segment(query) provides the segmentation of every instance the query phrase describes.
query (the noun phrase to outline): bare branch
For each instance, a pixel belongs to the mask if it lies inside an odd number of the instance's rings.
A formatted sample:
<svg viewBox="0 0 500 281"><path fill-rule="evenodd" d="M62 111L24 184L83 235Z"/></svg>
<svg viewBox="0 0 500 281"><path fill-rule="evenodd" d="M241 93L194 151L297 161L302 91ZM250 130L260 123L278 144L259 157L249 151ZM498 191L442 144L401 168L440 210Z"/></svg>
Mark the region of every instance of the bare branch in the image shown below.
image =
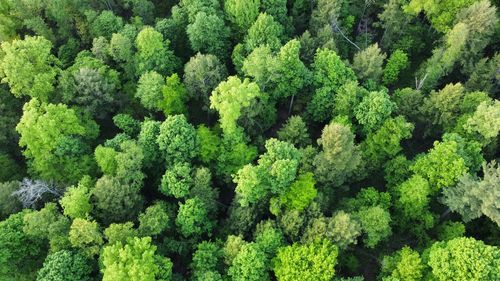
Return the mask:
<svg viewBox="0 0 500 281"><path fill-rule="evenodd" d="M37 201L41 199L44 194L49 193L57 197L61 197L62 193L54 184L49 183L39 180L32 180L25 177L20 184L20 188L16 191L10 195L17 197L22 204L24 208L33 208Z"/></svg>

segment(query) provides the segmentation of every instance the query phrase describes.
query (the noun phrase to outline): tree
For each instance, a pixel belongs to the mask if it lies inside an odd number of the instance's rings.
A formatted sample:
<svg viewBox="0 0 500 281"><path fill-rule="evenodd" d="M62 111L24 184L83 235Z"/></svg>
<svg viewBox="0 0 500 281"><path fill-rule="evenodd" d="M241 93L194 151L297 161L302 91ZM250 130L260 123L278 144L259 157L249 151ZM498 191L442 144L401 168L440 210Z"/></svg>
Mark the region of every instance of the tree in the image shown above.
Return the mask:
<svg viewBox="0 0 500 281"><path fill-rule="evenodd" d="M92 186L92 182L89 177L85 177L81 179L77 186L72 186L67 189L64 195L59 202L63 209L65 215L73 219L78 218L84 218L88 216L91 212L93 207L90 201L91 194L90 190Z"/></svg>
<svg viewBox="0 0 500 281"><path fill-rule="evenodd" d="M207 210L203 202L199 198L195 197L186 200L184 204L179 202L179 211L175 220L176 224L179 228L179 232L185 237L193 236L197 236L206 233L210 233L214 225L212 221L207 220L208 214Z"/></svg>
<svg viewBox="0 0 500 281"><path fill-rule="evenodd" d="M469 174L466 174L461 177L456 185L447 187L443 189L444 203L453 211L457 212L462 215L463 220L466 222L479 217L484 214L498 225L500 225L500 214L495 205L499 196L500 168L494 161L487 164L483 164L483 170L484 178L480 180Z"/></svg>
<svg viewBox="0 0 500 281"><path fill-rule="evenodd" d="M270 220L265 220L267 221L262 221L256 226L254 234L254 240L257 246L266 254L269 259L275 256L277 249L281 247L285 244L284 236L281 230L276 224L275 222Z"/></svg>
<svg viewBox="0 0 500 281"><path fill-rule="evenodd" d="M233 24L238 35L242 35L246 33L247 29L251 26L258 16L259 12L260 0L252 0L248 1L242 0L230 0L224 2L224 10L227 16L229 21Z"/></svg>
<svg viewBox="0 0 500 281"><path fill-rule="evenodd" d="M92 267L87 258L76 252L66 250L62 250L48 255L45 260L42 268L37 272L37 281L53 281L57 280L64 281L75 281L73 280L87 281L91 280Z"/></svg>
<svg viewBox="0 0 500 281"><path fill-rule="evenodd" d="M272 266L278 281L305 280L316 280L325 281L330 280L334 277L335 271L334 267L337 262L338 248L326 239L324 239L313 243L305 244L294 243L290 246L280 248L275 258L273 259Z"/></svg>
<svg viewBox="0 0 500 281"><path fill-rule="evenodd" d="M159 146L156 140L160 132L160 127L161 123L159 121L149 120L145 120L141 125L140 134L139 132L137 144L141 149L143 153L144 157L143 162L143 167L147 169L148 168L155 167L157 163L161 162L161 156L156 152L159 151Z"/></svg>
<svg viewBox="0 0 500 281"><path fill-rule="evenodd" d="M202 102L202 109L208 110L210 106L210 101L209 97L211 93L217 86L217 85L227 77L227 70L224 64L220 62L219 58L211 54L204 54L198 53L194 56L184 65L184 72L183 79L188 94L191 98Z"/></svg>
<svg viewBox="0 0 500 281"><path fill-rule="evenodd" d="M48 241L50 245L50 251L55 252L64 249L68 249L70 246L68 239L68 233L70 225L70 220L61 214L54 203L47 203L41 210L32 212L24 216L24 224L23 231L27 234L41 240Z"/></svg>
<svg viewBox="0 0 500 281"><path fill-rule="evenodd" d="M232 179L232 176L241 168L245 165L251 162L256 158L257 154L257 149L255 146L247 144L245 140L241 136L237 134L228 135L224 134L222 140L220 153L217 159L216 168L217 174L222 176L225 181L229 183Z"/></svg>
<svg viewBox="0 0 500 281"><path fill-rule="evenodd" d="M195 128L189 123L187 121L185 115L172 115L167 117L165 121L160 126L160 133L158 136L157 140L159 147L168 163L173 164L177 162L189 161L198 155L198 142Z"/></svg>
<svg viewBox="0 0 500 281"><path fill-rule="evenodd" d="M316 53L314 58L313 69L313 80L315 88L328 87L335 91L342 85L349 81L356 81L356 76L353 70L348 67L334 51L326 49L319 49Z"/></svg>
<svg viewBox="0 0 500 281"><path fill-rule="evenodd" d="M169 216L166 209L166 204L160 201L152 205L147 208L143 213L139 214L138 221L139 219L139 225L138 232L143 236L153 236L161 234L168 226Z"/></svg>
<svg viewBox="0 0 500 281"><path fill-rule="evenodd" d="M298 176L297 178L292 184L287 192L279 197L280 202L289 210L294 210L303 211L314 199L317 195L317 191L315 187L315 181L312 173L306 173Z"/></svg>
<svg viewBox="0 0 500 281"><path fill-rule="evenodd" d="M279 52L276 57L276 64L272 81L273 85L272 93L275 98L283 98L292 97L289 110L290 111L293 104L293 97L298 94L303 87L307 85L311 75L309 71L300 58L300 52L301 46L300 41L294 39L289 41L283 46L281 47Z"/></svg>
<svg viewBox="0 0 500 281"><path fill-rule="evenodd" d="M346 66L345 64L335 52L327 49L318 49L314 58L313 69L313 85L316 89L311 101L308 106L308 112L313 115L313 120L318 121L327 121L332 114L334 104L333 103L334 94L342 85L350 81L356 81L356 76L353 70Z"/></svg>
<svg viewBox="0 0 500 281"><path fill-rule="evenodd" d="M125 244L129 238L133 238L139 236L138 230L134 228L134 224L131 222L124 223L116 224L114 223L110 224L104 231L104 235L110 246L119 242Z"/></svg>
<svg viewBox="0 0 500 281"><path fill-rule="evenodd" d="M167 169L161 181L160 190L163 194L172 196L179 199L185 197L189 194L190 189L192 185L191 168L190 163L182 162L178 162L173 164L171 168Z"/></svg>
<svg viewBox="0 0 500 281"><path fill-rule="evenodd" d="M340 186L354 173L361 163L361 157L359 149L354 143L354 135L348 127L335 123L333 123L324 127L322 133L321 137L318 141L318 145L322 146L322 151L318 153L314 160L315 172L315 176L319 182L331 184L334 186Z"/></svg>
<svg viewBox="0 0 500 281"><path fill-rule="evenodd" d="M286 142L290 143L298 147L308 146L311 142L311 140L307 128L306 124L300 116L291 116L283 126L277 133L279 139Z"/></svg>
<svg viewBox="0 0 500 281"><path fill-rule="evenodd" d="M8 182L4 182L0 183L0 219L4 219L8 217L12 214L14 214L22 210L22 205L20 201L15 198L12 194L20 188L20 183L17 181L12 181Z"/></svg>
<svg viewBox="0 0 500 281"><path fill-rule="evenodd" d="M405 12L410 14L417 15L423 11L429 19L436 30L440 32L447 32L451 28L456 16L461 9L466 7L475 2L475 0L453 1L442 3L438 1L432 0L412 0L405 8Z"/></svg>
<svg viewBox="0 0 500 281"><path fill-rule="evenodd" d="M117 33L123 28L123 19L119 16L114 15L112 11L108 10L104 10L98 15L93 11L88 11L87 16L89 20L90 26L90 35L94 38L102 36L108 39L111 39L112 34Z"/></svg>
<svg viewBox="0 0 500 281"><path fill-rule="evenodd" d="M440 142L435 140L434 146L428 153L417 158L415 162L410 169L417 174L428 180L431 191L432 194L445 187L454 185L463 174L468 170L464 160L458 153L458 145L456 141Z"/></svg>
<svg viewBox="0 0 500 281"><path fill-rule="evenodd" d="M114 177L121 183L129 186L133 189L140 190L143 185L143 180L145 176L142 170L143 153L141 149L135 141L131 140L123 140L118 143L116 148L99 146L98 145L95 151L95 157L96 161L103 172L106 175Z"/></svg>
<svg viewBox="0 0 500 281"><path fill-rule="evenodd" d="M186 32L187 32L190 44L193 51L198 52L215 55L217 57L222 59L227 57L228 53L229 45L230 29L225 24L222 18L215 14L208 14L204 12L199 12L196 16L194 22L188 25Z"/></svg>
<svg viewBox="0 0 500 281"><path fill-rule="evenodd" d="M204 241L197 245L192 260L190 267L192 268L195 280L222 280L222 277L218 270L220 266L222 255L222 251L216 243ZM213 276L212 279L206 277L208 276Z"/></svg>
<svg viewBox="0 0 500 281"><path fill-rule="evenodd" d="M424 269L425 267L420 257L419 253L413 250L407 246L405 246L400 250L396 252L390 256L385 256L382 262L382 275L388 277L394 278L395 280L410 281L414 281L421 280L424 275Z"/></svg>
<svg viewBox="0 0 500 281"><path fill-rule="evenodd" d="M157 247L151 244L151 237L135 238L128 239L126 245L120 242L104 247L102 255L103 266L102 271L104 281L115 281L138 280L148 281L163 280L171 280L172 268L173 264L170 260L155 253Z"/></svg>
<svg viewBox="0 0 500 281"><path fill-rule="evenodd" d="M245 280L250 281L267 280L269 279L268 268L268 261L266 256L264 252L259 248L257 244L253 243L249 243L242 245L238 252L232 261L231 265L228 270L228 276L230 276L232 280L237 281L241 281Z"/></svg>
<svg viewBox="0 0 500 281"><path fill-rule="evenodd" d="M220 150L221 140L219 136L214 131L202 124L197 127L197 134L199 142L200 159L203 163L208 164L212 161L216 159L218 155Z"/></svg>
<svg viewBox="0 0 500 281"><path fill-rule="evenodd" d="M352 68L356 73L358 78L364 81L370 80L374 82L378 82L383 73L382 65L386 57L386 53L382 53L377 43L376 43L369 46L363 50L355 54L353 60L353 64Z"/></svg>
<svg viewBox="0 0 500 281"><path fill-rule="evenodd" d="M84 256L91 258L99 254L103 241L102 234L100 233L99 226L96 221L91 221L84 219L76 218L71 225L69 233L69 240L72 246L81 251Z"/></svg>
<svg viewBox="0 0 500 281"><path fill-rule="evenodd" d="M236 188L236 192L239 196L239 203L244 207L256 203L270 195L283 195L289 190L290 186L295 179L299 163L300 155L297 149L291 144L274 139L270 139L264 144L268 152L260 156L257 166L249 164L240 169L234 177L233 181L237 184Z"/></svg>
<svg viewBox="0 0 500 281"><path fill-rule="evenodd" d="M481 142L484 146L494 142L498 137L500 130L499 122L500 118L500 102L496 100L492 102L483 101L477 108L474 113L463 125L465 131L473 136Z"/></svg>
<svg viewBox="0 0 500 281"><path fill-rule="evenodd" d="M473 238L461 237L445 242L435 242L430 249L428 264L432 269L432 276L438 280L493 280L498 278L498 256L500 253L498 247L486 245L484 243Z"/></svg>
<svg viewBox="0 0 500 281"><path fill-rule="evenodd" d="M188 98L186 90L180 79L176 73L175 73L170 76L166 78L165 84L163 88L163 99L160 104L160 107L163 111L165 115L186 114L187 112L187 108L185 104Z"/></svg>
<svg viewBox="0 0 500 281"><path fill-rule="evenodd" d="M73 183L80 179L83 175L88 174L93 170L93 161L89 151L89 142L97 137L98 131L98 127L96 123L87 116L78 114L74 109L70 108L63 104L47 104L35 99L33 99L23 106L23 115L19 123L16 128L20 135L19 145L26 148L23 153L30 161L30 167L34 173L38 175L43 179L69 183Z"/></svg>
<svg viewBox="0 0 500 281"><path fill-rule="evenodd" d="M402 140L410 138L414 127L413 124L409 123L402 117L398 116L399 117L386 119L380 128L376 132L369 133L364 143L361 145L364 157L367 162L367 166L372 167L376 169L380 167L388 160L394 157L403 150L400 144Z"/></svg>
<svg viewBox="0 0 500 281"><path fill-rule="evenodd" d="M387 63L383 71L383 81L385 85L390 85L396 82L399 76L401 71L405 69L409 66L408 57L407 53L403 51L398 49L391 54L387 61Z"/></svg>
<svg viewBox="0 0 500 281"><path fill-rule="evenodd" d="M362 230L365 235L363 239L364 244L368 248L374 248L377 244L383 240L388 238L392 233L390 225L391 219L389 212L379 206L372 207L364 207L356 213L356 217L359 221L361 225Z"/></svg>
<svg viewBox="0 0 500 281"><path fill-rule="evenodd" d="M394 110L394 114L404 116L407 120L413 123L420 121L421 117L420 113L417 109L421 108L424 100L424 96L421 91L410 88L403 88L395 91L392 97L392 101L396 104L396 108Z"/></svg>
<svg viewBox="0 0 500 281"><path fill-rule="evenodd" d="M283 28L272 16L265 13L260 13L255 21L248 30L248 32L245 38L245 48L247 52L250 52L257 47L261 45L266 45L273 51L277 51L281 46L281 38L283 38Z"/></svg>
<svg viewBox="0 0 500 281"><path fill-rule="evenodd" d="M24 280L20 278L26 277L26 280L33 280L34 276L30 278L29 277L42 263L45 252L43 241L27 234L23 230L23 220L28 211L23 211L12 215L0 222L0 244L2 248L0 252L0 277L5 280Z"/></svg>
<svg viewBox="0 0 500 281"><path fill-rule="evenodd" d="M435 219L433 215L429 210L430 197L431 191L428 183L425 179L418 175L413 175L413 176L396 187L397 200L394 204L395 208L402 213L403 219L412 221L416 220L421 221L420 225L427 229L432 227L435 223Z"/></svg>
<svg viewBox="0 0 500 281"><path fill-rule="evenodd" d="M242 115L242 110L247 107L251 106L254 100L263 96L257 84L249 81L248 79L243 80L243 83L237 76L231 76L225 81L221 82L213 92L210 98L211 103L210 108L217 110L219 112L220 120L219 122L221 127L225 134L233 134L238 131L237 122L238 118Z"/></svg>
<svg viewBox="0 0 500 281"><path fill-rule="evenodd" d="M363 131L367 133L377 130L383 123L387 118L389 118L392 112L396 107L386 92L382 90L383 91L379 91L371 92L363 98L361 102L356 106L355 111L355 116L357 120L363 127Z"/></svg>
<svg viewBox="0 0 500 281"><path fill-rule="evenodd" d="M463 99L465 88L459 83L455 84L447 84L440 92L432 91L428 98L424 99L424 103L420 109L428 122L432 124L436 129L443 128L444 130L448 130L454 127L456 121L461 112L460 109L460 105Z"/></svg>
<svg viewBox="0 0 500 281"><path fill-rule="evenodd" d="M138 193L138 189L134 188L127 184L123 184L115 177L105 175L97 180L95 187L92 191L92 201L94 204L94 215L106 224L113 222L121 222L131 220L136 217L143 205L143 197Z"/></svg>
<svg viewBox="0 0 500 281"><path fill-rule="evenodd" d="M163 35L150 27L146 27L139 32L135 41L135 45L138 51L135 55L135 62L137 73L137 77L148 71L155 71L164 76L171 75L178 66L178 59L169 48L170 41L164 40Z"/></svg>
<svg viewBox="0 0 500 281"><path fill-rule="evenodd" d="M141 75L138 82L137 90L135 96L139 99L141 103L145 108L149 110L156 111L160 109L160 105L163 99L163 95L162 91L165 84L164 78L161 75L154 71L148 71Z"/></svg>
<svg viewBox="0 0 500 281"><path fill-rule="evenodd" d="M48 101L54 89L54 83L59 70L57 66L58 64L57 58L51 54L52 43L43 37L38 36L36 37L27 36L24 40L14 40L11 42L6 41L1 43L1 49L4 54L0 60L0 72L1 82L9 84L11 92L17 97L26 96L35 97L43 101Z"/></svg>
<svg viewBox="0 0 500 281"><path fill-rule="evenodd" d="M361 227L358 221L350 214L340 210L331 217L321 217L313 219L309 222L309 224L305 230L301 240L304 243L311 243L322 239L326 239L332 242L340 248L338 249L345 250L350 244L357 244L357 239L361 234Z"/></svg>

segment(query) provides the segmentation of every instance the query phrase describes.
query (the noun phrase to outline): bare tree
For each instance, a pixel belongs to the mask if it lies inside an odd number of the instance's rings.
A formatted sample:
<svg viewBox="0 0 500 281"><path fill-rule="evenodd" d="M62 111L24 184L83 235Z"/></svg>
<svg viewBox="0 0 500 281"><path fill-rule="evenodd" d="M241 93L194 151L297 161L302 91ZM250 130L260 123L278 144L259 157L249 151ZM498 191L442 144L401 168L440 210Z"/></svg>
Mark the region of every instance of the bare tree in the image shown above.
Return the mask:
<svg viewBox="0 0 500 281"><path fill-rule="evenodd" d="M48 193L56 196L57 197L61 197L62 193L54 184L48 183L41 180L33 180L28 178L24 178L20 184L20 188L16 191L12 193L12 197L13 196L17 197L22 204L24 208L33 208L36 202L41 199L44 194Z"/></svg>

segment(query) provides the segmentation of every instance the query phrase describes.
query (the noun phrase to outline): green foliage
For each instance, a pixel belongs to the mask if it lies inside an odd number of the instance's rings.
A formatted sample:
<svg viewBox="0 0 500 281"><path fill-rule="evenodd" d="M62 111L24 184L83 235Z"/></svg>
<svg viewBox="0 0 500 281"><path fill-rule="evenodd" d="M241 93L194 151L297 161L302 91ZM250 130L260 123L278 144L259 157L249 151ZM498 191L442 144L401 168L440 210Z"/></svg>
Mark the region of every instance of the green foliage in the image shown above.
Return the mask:
<svg viewBox="0 0 500 281"><path fill-rule="evenodd" d="M210 102L209 97L211 93L217 86L217 85L227 77L227 70L225 65L220 62L219 58L213 55L197 53L195 56L191 57L184 67L184 73L183 80L189 97L201 101L203 110L208 110L210 106Z"/></svg>
<svg viewBox="0 0 500 281"><path fill-rule="evenodd" d="M208 14L204 12L199 12L196 16L194 22L188 25L186 30L191 47L196 52L201 52L205 54L211 54L221 58L227 58L230 33L230 29L225 24L222 18L215 14Z"/></svg>
<svg viewBox="0 0 500 281"><path fill-rule="evenodd" d="M19 143L21 147L25 147L24 153L30 161L30 167L34 173L44 179L70 183L74 183L80 179L83 175L88 174L93 170L93 160L89 153L89 147L88 143L96 137L98 133L98 127L96 123L85 115L81 116L77 111L62 104L47 104L35 99L33 99L24 105L22 118L16 128L20 135L20 139Z"/></svg>
<svg viewBox="0 0 500 281"><path fill-rule="evenodd" d="M184 162L176 162L171 168L167 169L161 181L160 190L163 194L172 196L176 198L182 198L187 196L191 187L192 183L191 171L191 167L188 163Z"/></svg>
<svg viewBox="0 0 500 281"><path fill-rule="evenodd" d="M374 92L371 92L363 98L361 102L356 106L355 111L355 116L357 120L363 127L363 131L367 133L374 131L381 127L384 121L389 117L396 107L396 105L391 100L388 94L384 91L378 91Z"/></svg>
<svg viewBox="0 0 500 281"><path fill-rule="evenodd" d="M411 167L412 171L417 174L428 180L431 190L431 194L436 192L444 187L451 186L457 182L459 177L467 171L465 160L458 153L458 144L454 141L442 142L436 141L433 148L426 154L417 158L415 162Z"/></svg>
<svg viewBox="0 0 500 281"><path fill-rule="evenodd" d="M356 215L356 217L359 221L361 225L362 230L365 235L363 239L365 246L369 248L373 248L379 243L383 240L388 238L392 233L390 224L391 220L390 213L379 206L375 206L373 207L365 207L360 210Z"/></svg>
<svg viewBox="0 0 500 281"><path fill-rule="evenodd" d="M414 127L413 124L406 122L404 118L400 116L385 120L381 127L377 131L368 134L367 138L362 146L364 159L368 161L367 166L378 168L388 160L394 157L403 150L400 144L402 140L410 138Z"/></svg>
<svg viewBox="0 0 500 281"><path fill-rule="evenodd" d="M337 262L338 248L326 239L325 239L309 244L300 244L296 243L279 249L277 254L273 261L273 269L278 280L282 281L293 280L330 280L334 277L335 271L334 267Z"/></svg>
<svg viewBox="0 0 500 281"><path fill-rule="evenodd" d="M317 88L324 87L328 87L335 91L343 84L349 81L355 81L356 77L352 69L347 66L335 52L327 49L318 49L314 58L313 69L313 78L314 84Z"/></svg>
<svg viewBox="0 0 500 281"><path fill-rule="evenodd" d="M444 203L453 211L457 212L462 215L464 221L466 222L479 217L484 214L498 225L500 225L500 213L496 207L496 202L500 191L498 187L500 186L500 168L494 161L488 164L483 164L483 172L484 176L482 180L477 179L469 174L466 174L461 177L456 185L447 187L443 189Z"/></svg>
<svg viewBox="0 0 500 281"><path fill-rule="evenodd" d="M44 262L43 267L37 272L37 281L53 281L57 280L64 281L72 281L76 280L83 281L90 281L91 280L92 267L88 259L76 252L63 250L48 255Z"/></svg>
<svg viewBox="0 0 500 281"><path fill-rule="evenodd" d="M76 218L71 225L69 233L69 240L72 246L80 250L82 254L87 257L91 258L99 254L103 241L102 234L100 233L99 226L96 221L91 221L84 219Z"/></svg>
<svg viewBox="0 0 500 281"><path fill-rule="evenodd" d="M398 49L391 54L387 61L387 63L383 71L383 81L385 85L390 85L396 82L399 76L401 71L405 69L409 66L408 57L405 52Z"/></svg>
<svg viewBox="0 0 500 281"><path fill-rule="evenodd" d="M264 144L268 152L260 156L257 167L251 164L246 165L238 171L234 178L234 182L237 184L236 191L239 197L239 202L241 206L245 207L250 204L254 204L265 198L270 194L277 195L284 195L289 189L296 176L300 157L298 150L291 144L274 139L270 139Z"/></svg>
<svg viewBox="0 0 500 281"><path fill-rule="evenodd" d="M169 75L173 73L174 69L176 69L178 65L178 59L169 48L170 41L164 40L163 35L150 27L146 27L139 32L135 41L135 46L138 50L135 56L135 63L138 77L139 76L149 71L155 71L162 75Z"/></svg>
<svg viewBox="0 0 500 281"><path fill-rule="evenodd" d="M179 228L180 233L184 236L187 237L195 235L199 235L210 232L213 227L213 223L209 220L207 220L208 212L206 207L203 202L199 198L195 197L186 200L184 204L179 202L179 211L175 220L176 224Z"/></svg>
<svg viewBox="0 0 500 281"><path fill-rule="evenodd" d="M183 114L187 113L187 109L185 104L188 98L186 90L184 86L181 82L177 74L175 73L170 76L166 78L165 84L163 88L163 99L160 103L160 107L163 111L165 115L170 115Z"/></svg>
<svg viewBox="0 0 500 281"><path fill-rule="evenodd" d="M241 281L245 280L252 281L265 280L269 279L268 266L268 262L265 253L261 250L257 244L252 243L248 243L241 246L238 252L232 261L231 265L228 270L228 275L235 281Z"/></svg>
<svg viewBox="0 0 500 281"><path fill-rule="evenodd" d="M155 236L160 234L168 227L169 216L167 212L165 203L161 202L156 202L154 205L150 206L142 213L138 215L139 225L138 231L141 236Z"/></svg>
<svg viewBox="0 0 500 281"><path fill-rule="evenodd" d="M432 273L436 280L494 280L498 278L498 271L497 271L500 252L498 247L486 245L481 241L476 240L473 238L460 237L462 238L456 238L446 242L435 242L430 249L428 265L432 268Z"/></svg>
<svg viewBox="0 0 500 281"><path fill-rule="evenodd" d="M477 0L456 0L444 2L433 0L412 0L405 8L405 12L411 14L416 15L423 11L429 19L436 30L440 32L447 32L451 28L457 14L461 9L475 2Z"/></svg>
<svg viewBox="0 0 500 281"><path fill-rule="evenodd" d="M314 186L315 185L315 181L312 173L306 173L299 176L292 184L289 189L284 195L280 196L280 200L283 205L288 209L301 211L305 209L312 201L317 195L317 191Z"/></svg>
<svg viewBox="0 0 500 281"><path fill-rule="evenodd" d="M280 40L283 36L283 27L278 23L274 20L273 16L261 12L255 21L248 30L248 32L245 38L245 49L249 52L261 45L267 45L272 51L278 50L281 46Z"/></svg>
<svg viewBox="0 0 500 281"><path fill-rule="evenodd" d="M192 262L190 266L194 270L193 276L198 280L222 280L220 273L216 271L219 267L220 260L222 256L222 252L219 246L212 242L203 241L196 246L196 250L193 255ZM213 276L213 279L207 278L207 276Z"/></svg>
<svg viewBox="0 0 500 281"><path fill-rule="evenodd" d="M313 219L305 230L301 240L306 243L311 243L318 240L327 239L337 245L341 250L345 250L350 244L357 244L357 239L361 234L361 227L357 220L353 218L352 215L341 210L336 213L333 217L321 217Z"/></svg>
<svg viewBox="0 0 500 281"><path fill-rule="evenodd" d="M163 99L162 91L165 83L164 79L161 75L154 71L149 71L141 75L139 79L136 93L136 97L140 99L141 104L147 109L156 111L160 109L160 105Z"/></svg>
<svg viewBox="0 0 500 281"><path fill-rule="evenodd" d="M110 224L104 231L104 235L109 245L112 245L118 242L122 243L122 244L126 243L129 238L133 238L134 237L139 236L137 231L138 230L134 229L134 226L132 222L125 222L127 223L115 224Z"/></svg>
<svg viewBox="0 0 500 281"><path fill-rule="evenodd" d="M230 76L227 81L221 82L213 92L210 98L211 103L210 108L217 110L219 112L220 120L220 125L225 134L233 134L238 132L237 121L240 117L244 108L250 107L256 98L260 98L262 94L257 84L250 82L247 78L242 81L236 76Z"/></svg>
<svg viewBox="0 0 500 281"><path fill-rule="evenodd" d="M311 140L308 132L306 124L300 116L291 116L283 126L277 133L279 139L286 142L293 144L298 147L306 146L310 144Z"/></svg>
<svg viewBox="0 0 500 281"><path fill-rule="evenodd" d="M104 281L112 281L141 280L147 281L164 280L171 280L172 268L173 264L170 260L155 253L157 247L151 244L151 237L138 238L136 237L132 239L128 239L126 245L120 242L107 246L103 249L102 258L103 268L101 269Z"/></svg>
<svg viewBox="0 0 500 281"><path fill-rule="evenodd" d="M216 159L218 155L221 143L220 137L212 130L204 125L200 125L197 129L197 137L199 141L200 159L202 162L207 164Z"/></svg>
<svg viewBox="0 0 500 281"><path fill-rule="evenodd" d="M393 278L396 280L409 281L414 281L421 280L424 274L424 265L420 257L419 253L406 246L400 250L396 252L390 256L385 256L382 262L382 275Z"/></svg>
<svg viewBox="0 0 500 281"><path fill-rule="evenodd" d="M21 187L18 181L11 181L9 182L4 182L0 183L0 219L4 219L8 217L12 214L14 214L22 210L22 205L20 201L11 194L16 191Z"/></svg>
<svg viewBox="0 0 500 281"><path fill-rule="evenodd" d="M91 183L90 178L84 177L77 186L72 186L68 188L64 195L60 200L60 203L64 210L65 215L71 218L84 218L89 215L92 210L92 205L90 202L90 195L91 197L90 188Z"/></svg>
<svg viewBox="0 0 500 281"><path fill-rule="evenodd" d="M18 280L24 277L22 275L28 275L35 271L41 264L45 252L44 250L43 241L27 234L23 230L23 218L30 212L24 211L12 215L0 222L0 244L2 247L2 251L0 251L0 277L5 280ZM27 278L28 280L34 278Z"/></svg>
<svg viewBox="0 0 500 281"><path fill-rule="evenodd" d="M11 91L16 97L20 97L24 95L35 97L43 101L49 100L50 96L54 89L55 78L59 71L57 67L58 62L56 57L51 54L52 43L43 37L38 36L36 37L27 36L24 40L14 40L11 42L6 41L1 44L2 57L0 55L0 72L1 82L9 84Z"/></svg>
<svg viewBox="0 0 500 281"><path fill-rule="evenodd" d="M322 133L321 137L318 141L318 145L322 146L322 151L318 153L314 160L315 172L315 176L319 182L332 184L334 186L341 186L348 178L352 176L361 163L361 157L359 147L354 144L354 135L348 127L335 123L333 123L324 127Z"/></svg>
<svg viewBox="0 0 500 281"><path fill-rule="evenodd" d="M260 0L252 0L248 1L244 0L229 0L224 2L224 10L227 16L229 21L234 25L238 35L243 35L256 19L259 13Z"/></svg>
<svg viewBox="0 0 500 281"><path fill-rule="evenodd" d="M130 220L136 217L140 210L143 204L143 198L136 188L134 188L127 184L123 184L115 177L105 175L97 180L95 187L92 191L92 199L94 203L94 213L99 219L107 224L114 222L118 222Z"/></svg>
<svg viewBox="0 0 500 281"><path fill-rule="evenodd" d="M369 46L365 49L359 52L354 55L352 68L356 73L358 78L364 81L369 80L374 82L378 82L383 73L382 65L386 57L386 53L382 53L377 43Z"/></svg>
<svg viewBox="0 0 500 281"><path fill-rule="evenodd" d="M57 251L69 248L68 233L70 225L70 221L61 214L54 203L47 203L44 208L38 211L35 211L25 215L24 220L24 226L23 231L27 234L42 240L49 241L51 251Z"/></svg>
<svg viewBox="0 0 500 281"><path fill-rule="evenodd" d="M158 145L168 163L172 164L177 162L188 161L192 159L198 155L198 142L195 128L189 123L187 121L185 115L172 115L167 117L160 127L160 133L157 138Z"/></svg>

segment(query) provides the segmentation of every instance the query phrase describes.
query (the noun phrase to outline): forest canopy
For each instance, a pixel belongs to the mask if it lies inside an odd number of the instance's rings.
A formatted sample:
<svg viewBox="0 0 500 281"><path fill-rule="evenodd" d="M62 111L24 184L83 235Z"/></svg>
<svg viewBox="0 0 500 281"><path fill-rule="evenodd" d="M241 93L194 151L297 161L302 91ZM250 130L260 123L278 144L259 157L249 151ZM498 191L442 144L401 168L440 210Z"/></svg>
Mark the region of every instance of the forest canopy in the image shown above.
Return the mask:
<svg viewBox="0 0 500 281"><path fill-rule="evenodd" d="M500 42L499 1L487 0L97 0L0 0L0 281L269 281L397 281L471 281L500 280Z"/></svg>

